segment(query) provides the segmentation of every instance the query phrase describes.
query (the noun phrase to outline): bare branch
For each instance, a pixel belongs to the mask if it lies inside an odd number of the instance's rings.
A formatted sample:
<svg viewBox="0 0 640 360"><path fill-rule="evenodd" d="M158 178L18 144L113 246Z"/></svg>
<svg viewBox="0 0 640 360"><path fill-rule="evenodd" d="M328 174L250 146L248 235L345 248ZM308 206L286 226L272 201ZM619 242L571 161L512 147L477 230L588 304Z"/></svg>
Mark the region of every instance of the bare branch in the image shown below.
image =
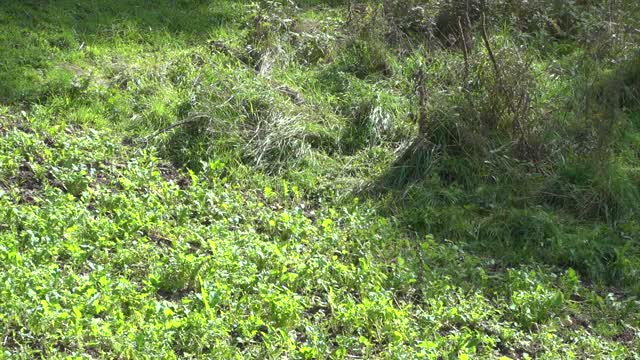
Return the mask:
<svg viewBox="0 0 640 360"><path fill-rule="evenodd" d="M423 66L420 67L415 77L416 83L416 90L418 95L419 103L419 115L418 120L419 128L419 132L421 136L426 137L428 132L428 123L427 100L427 90L425 85L426 75Z"/></svg>
<svg viewBox="0 0 640 360"><path fill-rule="evenodd" d="M500 76L500 70L495 57L489 41L486 26L486 16L484 12L482 14L482 35L486 50L487 50L488 54L493 65L496 76L499 80Z"/></svg>
<svg viewBox="0 0 640 360"><path fill-rule="evenodd" d="M153 138L161 134L165 133L175 128L186 125L195 123L199 120L203 118L208 118L211 116L204 114L195 115L183 121L179 122L158 130L152 134L144 138L142 142L147 143Z"/></svg>

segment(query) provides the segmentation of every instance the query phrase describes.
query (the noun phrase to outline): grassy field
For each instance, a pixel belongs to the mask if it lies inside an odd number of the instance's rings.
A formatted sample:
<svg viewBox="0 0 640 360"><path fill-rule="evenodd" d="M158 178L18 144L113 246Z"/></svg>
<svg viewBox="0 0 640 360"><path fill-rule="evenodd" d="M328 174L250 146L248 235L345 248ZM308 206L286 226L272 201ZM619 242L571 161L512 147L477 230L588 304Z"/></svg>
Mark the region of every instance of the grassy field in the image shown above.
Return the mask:
<svg viewBox="0 0 640 360"><path fill-rule="evenodd" d="M484 25L477 14L448 23L444 16L457 10L435 1L388 1L385 8L373 2L351 9L342 1L289 1L148 0L5 0L0 7L0 358L15 359L354 358L415 359L636 359L640 357L640 8L631 2L567 1L564 5L543 0L525 2L489 1Z"/></svg>

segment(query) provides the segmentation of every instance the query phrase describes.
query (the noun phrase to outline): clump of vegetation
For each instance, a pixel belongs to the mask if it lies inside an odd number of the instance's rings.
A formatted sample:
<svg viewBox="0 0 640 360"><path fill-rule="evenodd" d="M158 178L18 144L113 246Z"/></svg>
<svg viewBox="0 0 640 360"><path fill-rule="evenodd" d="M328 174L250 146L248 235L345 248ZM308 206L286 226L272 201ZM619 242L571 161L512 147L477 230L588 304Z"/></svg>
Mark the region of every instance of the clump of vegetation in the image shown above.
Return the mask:
<svg viewBox="0 0 640 360"><path fill-rule="evenodd" d="M147 358L496 358L630 358L639 357L640 181L640 52L638 38L640 7L632 2L554 1L288 1L158 1L152 9L130 0L106 4L80 0L63 0L36 5L33 1L8 1L0 11L0 282L0 353L7 358Z"/></svg>

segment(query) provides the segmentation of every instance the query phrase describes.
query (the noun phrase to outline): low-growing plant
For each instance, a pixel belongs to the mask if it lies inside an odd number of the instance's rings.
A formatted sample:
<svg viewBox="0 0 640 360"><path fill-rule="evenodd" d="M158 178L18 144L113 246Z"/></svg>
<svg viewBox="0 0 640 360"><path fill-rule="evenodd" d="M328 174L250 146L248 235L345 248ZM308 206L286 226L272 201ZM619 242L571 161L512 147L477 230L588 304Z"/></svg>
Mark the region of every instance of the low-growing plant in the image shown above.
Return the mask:
<svg viewBox="0 0 640 360"><path fill-rule="evenodd" d="M0 216L0 358L435 358L637 358L639 237L637 217L638 151L636 11L634 3L552 2L466 1L255 1L157 1L151 9L133 1L102 3L80 0L40 3L8 0L0 10L0 71Z"/></svg>

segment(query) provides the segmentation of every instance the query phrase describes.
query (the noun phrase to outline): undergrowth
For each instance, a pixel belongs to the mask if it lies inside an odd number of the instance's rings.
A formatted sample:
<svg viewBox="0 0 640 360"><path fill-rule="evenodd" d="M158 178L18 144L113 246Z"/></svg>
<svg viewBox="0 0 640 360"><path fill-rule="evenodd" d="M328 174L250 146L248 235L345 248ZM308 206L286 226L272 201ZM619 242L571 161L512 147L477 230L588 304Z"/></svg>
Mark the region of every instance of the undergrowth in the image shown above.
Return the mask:
<svg viewBox="0 0 640 360"><path fill-rule="evenodd" d="M122 1L118 2L64 1L9 1L0 8L0 292L0 349L6 358L550 358L637 358L640 322L638 318L639 271L640 93L639 5L630 2L556 1L296 1Z"/></svg>

